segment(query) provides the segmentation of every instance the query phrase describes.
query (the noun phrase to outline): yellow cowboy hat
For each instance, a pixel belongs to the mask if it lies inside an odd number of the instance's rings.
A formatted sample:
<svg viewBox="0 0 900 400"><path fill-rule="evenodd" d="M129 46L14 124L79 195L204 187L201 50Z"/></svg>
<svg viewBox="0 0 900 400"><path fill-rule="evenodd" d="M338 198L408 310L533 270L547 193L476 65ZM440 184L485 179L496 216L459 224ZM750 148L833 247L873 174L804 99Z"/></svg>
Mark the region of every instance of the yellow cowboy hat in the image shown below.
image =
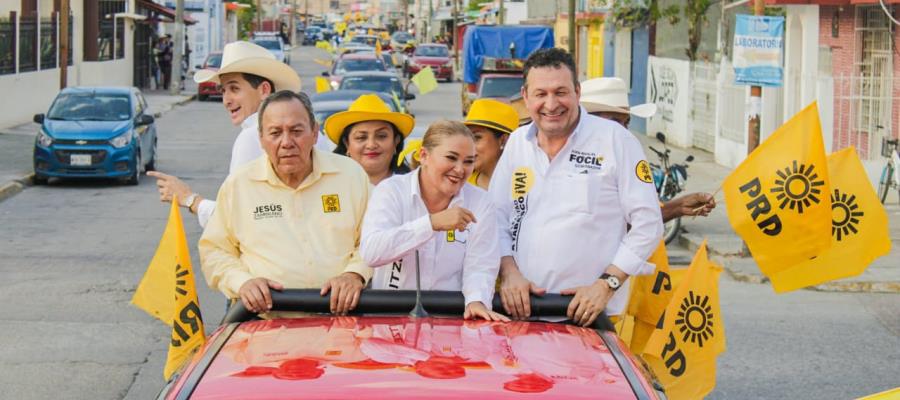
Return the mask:
<svg viewBox="0 0 900 400"><path fill-rule="evenodd" d="M366 94L361 96L350 105L348 110L334 114L327 119L324 124L324 130L329 139L336 144L339 144L340 137L346 127L357 122L370 121L384 121L393 124L400 132L404 138L407 137L414 127L415 121L411 115L403 113L391 111L389 107L382 101L380 97L374 94Z"/></svg>
<svg viewBox="0 0 900 400"><path fill-rule="evenodd" d="M498 101L490 99L478 99L473 102L468 113L464 124L468 126L470 125L481 126L493 129L503 133L512 133L519 125L519 116L516 110L508 104Z"/></svg>

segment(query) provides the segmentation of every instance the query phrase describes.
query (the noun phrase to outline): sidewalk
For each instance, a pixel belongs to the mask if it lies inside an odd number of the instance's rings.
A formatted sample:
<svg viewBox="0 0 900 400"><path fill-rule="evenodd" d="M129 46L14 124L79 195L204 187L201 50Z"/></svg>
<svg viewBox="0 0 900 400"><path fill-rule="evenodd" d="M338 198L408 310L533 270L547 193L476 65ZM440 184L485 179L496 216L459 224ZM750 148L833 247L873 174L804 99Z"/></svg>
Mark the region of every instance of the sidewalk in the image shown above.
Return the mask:
<svg viewBox="0 0 900 400"><path fill-rule="evenodd" d="M26 122L21 124L9 127L0 127L0 202L12 196L23 190L26 186L31 184L31 178L33 174L32 157L35 138L40 126L33 122ZM149 114L158 118L168 111L177 106L187 103L196 97L196 85L192 80L188 80L186 91L174 96L165 91L144 91L143 93L148 103ZM22 121L31 121L32 115L22 116Z"/></svg>
<svg viewBox="0 0 900 400"><path fill-rule="evenodd" d="M712 258L723 266L732 277L739 281L757 283L767 283L769 279L762 275L752 258L740 256L743 241L732 230L725 211L724 196L721 191L716 195L717 207L708 217L682 218L682 233L678 242L692 254L706 238L709 252ZM814 290L828 291L900 293L900 206L896 202L896 196L889 196L888 203L885 207L888 215L890 236L892 241L892 249L890 253L874 261L863 274L853 277L827 283L810 288ZM670 146L672 162L682 163L690 152L695 158L688 169L686 193L701 191L714 194L731 170L714 162L713 155L702 150L692 149L687 150ZM635 134L645 147L645 151L650 161L655 162L657 157L646 148L649 144L661 151L662 144L655 139L639 134Z"/></svg>

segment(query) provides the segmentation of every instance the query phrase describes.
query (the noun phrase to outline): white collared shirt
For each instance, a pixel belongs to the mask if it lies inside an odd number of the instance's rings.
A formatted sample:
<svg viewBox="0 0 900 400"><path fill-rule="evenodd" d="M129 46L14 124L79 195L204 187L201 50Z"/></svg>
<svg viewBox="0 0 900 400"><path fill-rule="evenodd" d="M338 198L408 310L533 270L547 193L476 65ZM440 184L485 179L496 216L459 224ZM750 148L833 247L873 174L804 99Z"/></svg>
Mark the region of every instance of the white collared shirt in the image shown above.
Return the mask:
<svg viewBox="0 0 900 400"><path fill-rule="evenodd" d="M258 158L264 154L259 140L258 119L258 113L254 113L241 122L242 129L236 138L233 145L231 159L229 169L229 175L234 172L240 167ZM197 207L197 216L201 227L205 228L210 218L215 210L216 202L213 200L203 199Z"/></svg>
<svg viewBox="0 0 900 400"><path fill-rule="evenodd" d="M458 206L473 212L477 222L470 224L465 231L433 231L430 216L421 196L418 169L413 172L388 178L375 187L363 221L360 251L363 260L369 265L376 268L372 283L374 289L415 289L416 249L419 254L421 289L426 290L462 291L467 306L472 301L480 301L490 310L499 267L499 250L496 220L493 206L486 191L466 183L459 193L451 201L449 207Z"/></svg>
<svg viewBox="0 0 900 400"><path fill-rule="evenodd" d="M489 194L497 208L501 255L514 257L522 274L538 286L555 294L565 289L593 284L611 263L630 275L652 273L652 266L645 261L659 244L663 229L659 204L645 156L639 141L629 132L615 122L592 116L581 107L579 123L559 153L552 161L538 145L537 128L533 123L520 128L511 135L492 177ZM630 285L627 280L609 302L606 310L608 315L619 315L626 305Z"/></svg>

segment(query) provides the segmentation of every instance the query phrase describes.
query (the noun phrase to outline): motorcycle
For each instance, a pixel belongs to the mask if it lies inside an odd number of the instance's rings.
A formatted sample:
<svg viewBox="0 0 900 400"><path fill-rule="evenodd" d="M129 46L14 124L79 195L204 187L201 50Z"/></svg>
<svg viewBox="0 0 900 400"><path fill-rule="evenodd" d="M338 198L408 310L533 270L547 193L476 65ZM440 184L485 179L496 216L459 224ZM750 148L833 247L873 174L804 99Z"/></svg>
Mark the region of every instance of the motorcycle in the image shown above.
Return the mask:
<svg viewBox="0 0 900 400"><path fill-rule="evenodd" d="M688 176L687 172L688 164L694 160L693 156L689 154L683 164L674 163L670 165L669 155L671 150L667 148L665 135L661 132L657 132L656 137L663 145L663 151L660 151L649 145L650 150L656 154L660 160L659 164L650 163L652 175L659 200L664 203L673 199L680 193L684 191L686 182ZM674 240L680 234L681 226L681 217L668 221L664 226L664 235L665 243L668 244Z"/></svg>

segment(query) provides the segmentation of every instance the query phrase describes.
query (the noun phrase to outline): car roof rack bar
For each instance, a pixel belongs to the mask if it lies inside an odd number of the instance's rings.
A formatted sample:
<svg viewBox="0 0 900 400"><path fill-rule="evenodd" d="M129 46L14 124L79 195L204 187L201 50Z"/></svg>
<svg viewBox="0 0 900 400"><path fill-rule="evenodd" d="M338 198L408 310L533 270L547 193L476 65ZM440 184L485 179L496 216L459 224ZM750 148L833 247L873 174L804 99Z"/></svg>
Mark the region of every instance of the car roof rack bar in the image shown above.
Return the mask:
<svg viewBox="0 0 900 400"><path fill-rule="evenodd" d="M352 315L367 314L386 314L407 315L416 303L416 290L375 290L361 291L358 305L351 313ZM330 295L320 296L320 289L286 289L282 291L272 291L273 311L304 312L330 314ZM463 295L456 291L421 291L422 305L431 313L437 315L452 315L461 316L466 308ZM564 296L556 294L546 294L542 296L531 296L531 317L547 317L565 318L571 296ZM250 312L238 300L229 310L222 323L242 322L254 319L256 315ZM591 328L607 331L615 331L604 311ZM493 309L503 314L503 309L499 294L495 294L493 301Z"/></svg>

